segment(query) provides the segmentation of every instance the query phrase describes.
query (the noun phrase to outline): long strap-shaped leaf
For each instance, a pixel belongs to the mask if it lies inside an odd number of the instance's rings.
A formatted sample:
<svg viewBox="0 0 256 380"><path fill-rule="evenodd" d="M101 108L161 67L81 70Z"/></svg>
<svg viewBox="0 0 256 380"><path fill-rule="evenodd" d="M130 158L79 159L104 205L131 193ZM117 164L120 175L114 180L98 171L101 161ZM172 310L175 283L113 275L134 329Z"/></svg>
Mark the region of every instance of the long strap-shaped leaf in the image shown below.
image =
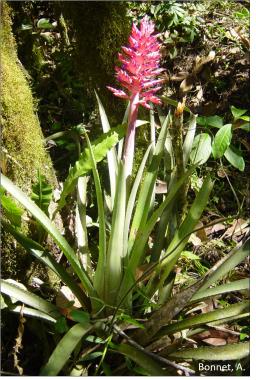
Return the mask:
<svg viewBox="0 0 256 380"><path fill-rule="evenodd" d="M43 312L32 308L19 306L12 307L8 306L8 310L9 310L12 312L19 313L19 315L22 309L22 313L26 316L39 319L45 321L49 323L56 323L56 319Z"/></svg>
<svg viewBox="0 0 256 380"><path fill-rule="evenodd" d="M40 374L42 376L56 376L61 370L68 361L70 356L79 342L83 337L86 334L93 328L90 324L77 324L71 328L59 342L49 359L46 365L41 369Z"/></svg>
<svg viewBox="0 0 256 380"><path fill-rule="evenodd" d="M113 148L108 151L107 155L108 165L109 175L111 194L112 203L112 207L113 209L115 195L116 187L116 178L118 169L117 156L116 150L114 146ZM106 133L111 129L110 126L105 110L99 97L95 90L95 93L98 104L100 116L103 132Z"/></svg>
<svg viewBox="0 0 256 380"><path fill-rule="evenodd" d="M191 302L196 302L205 298L212 297L218 295L236 291L240 291L242 290L249 289L250 282L249 279L243 279L235 281L229 283L218 286L204 290L199 291L192 297Z"/></svg>
<svg viewBox="0 0 256 380"><path fill-rule="evenodd" d="M130 194L126 209L125 223L124 230L124 256L129 256L127 255L126 255L128 247L128 238L130 225L132 214L134 207L138 190L140 185L144 169L150 153L152 148L152 144L151 146L150 144L145 153L134 181Z"/></svg>
<svg viewBox="0 0 256 380"><path fill-rule="evenodd" d="M247 240L243 246L237 249L238 248L236 248L230 252L228 256L224 259L224 261L216 271L212 270L212 273L207 280L199 290L200 292L205 289L206 289L224 276L233 269L249 255L250 249L250 240Z"/></svg>
<svg viewBox="0 0 256 380"><path fill-rule="evenodd" d="M140 262L143 256L144 250L145 245L155 225L165 209L168 205L174 198L177 193L184 182L191 174L195 170L192 167L180 180L176 182L176 183L171 189L164 201L152 215L148 221L143 229L140 229L137 234L137 238L135 242L131 253L130 266L134 270Z"/></svg>
<svg viewBox="0 0 256 380"><path fill-rule="evenodd" d="M72 290L73 294L77 297L80 302L86 309L90 308L90 302L83 291L80 287L76 282L68 273L55 259L49 252L45 251L43 247L39 244L25 236L21 232L14 228L11 224L7 223L2 219L2 224L4 229L13 235L13 236L23 247L40 261L47 266L56 273L63 282Z"/></svg>
<svg viewBox="0 0 256 380"><path fill-rule="evenodd" d="M161 131L159 135L154 154L150 165L141 188L133 220L131 228L128 247L128 251L130 252L135 241L138 230L143 228L146 223L150 209L151 202L153 189L156 181L159 166L161 159L163 153L167 130L170 120L170 114L168 114L162 126Z"/></svg>
<svg viewBox="0 0 256 380"><path fill-rule="evenodd" d="M56 319L61 316L56 306L51 303L32 293L27 290L21 288L5 280L1 279L0 281L1 287L1 292L22 302L23 303L28 305L47 314Z"/></svg>
<svg viewBox="0 0 256 380"><path fill-rule="evenodd" d="M160 365L153 359L143 352L130 345L126 344L120 344L117 348L116 347L117 351L128 357L147 371L150 375L155 376L166 376L169 374L166 370L162 369Z"/></svg>
<svg viewBox="0 0 256 380"><path fill-rule="evenodd" d="M143 229L139 230L137 234L137 238L135 242L132 250L130 256L129 262L125 272L120 291L120 300L125 295L127 291L131 286L134 281L134 277L135 271L137 267L142 261L143 257L145 253L145 246L152 231L157 221L164 211L165 209L175 196L182 185L187 178L192 172L195 168L191 168L172 188L165 200L152 215L146 224Z"/></svg>
<svg viewBox="0 0 256 380"><path fill-rule="evenodd" d="M159 282L158 288L162 286L164 282L173 268L178 259L180 254L189 240L190 235L198 222L207 203L213 184L210 177L207 177L204 182L191 207L185 219L175 234L172 241L168 247L165 255L166 259L161 262L159 266L161 273L161 278Z"/></svg>
<svg viewBox="0 0 256 380"><path fill-rule="evenodd" d="M238 360L244 358L248 356L250 351L250 346L249 342L241 342L243 343L232 344L228 344L224 346L216 347L200 347L177 351L169 355L170 358L179 359L187 359L204 360L215 361Z"/></svg>
<svg viewBox="0 0 256 380"><path fill-rule="evenodd" d="M105 270L106 281L105 296L106 302L112 305L115 305L117 293L118 293L121 282L123 271L123 266L124 230L125 215L126 199L126 188L125 173L124 166L121 160L119 164L119 169L117 183L117 188L112 219L112 226L107 255L107 264Z"/></svg>
<svg viewBox="0 0 256 380"><path fill-rule="evenodd" d="M235 317L240 314L249 311L249 301L244 301L239 303L220 309L215 310L208 313L203 313L199 315L185 319L179 322L171 324L162 328L156 335L157 338L170 334L172 334L178 331L181 331L185 329L193 328L196 326L208 323L226 318Z"/></svg>
<svg viewBox="0 0 256 380"><path fill-rule="evenodd" d="M192 149L194 139L196 128L196 123L197 115L191 114L191 116L189 122L188 129L183 145L183 159L184 165L185 167L187 163Z"/></svg>
<svg viewBox="0 0 256 380"><path fill-rule="evenodd" d="M99 253L97 266L94 279L94 285L97 292L100 297L103 297L105 284L105 276L106 254L106 234L105 217L103 197L103 193L101 187L99 175L97 168L96 161L90 141L87 135L86 136L87 144L88 146L90 159L92 163L92 168L95 186L98 210L99 226Z"/></svg>
<svg viewBox="0 0 256 380"><path fill-rule="evenodd" d="M53 239L63 252L70 264L74 271L80 279L84 287L90 295L95 296L95 291L87 274L81 267L79 262L74 251L52 222L50 220L35 203L31 200L11 181L3 175L1 177L1 184L4 189L8 192L30 212L33 216L52 237Z"/></svg>

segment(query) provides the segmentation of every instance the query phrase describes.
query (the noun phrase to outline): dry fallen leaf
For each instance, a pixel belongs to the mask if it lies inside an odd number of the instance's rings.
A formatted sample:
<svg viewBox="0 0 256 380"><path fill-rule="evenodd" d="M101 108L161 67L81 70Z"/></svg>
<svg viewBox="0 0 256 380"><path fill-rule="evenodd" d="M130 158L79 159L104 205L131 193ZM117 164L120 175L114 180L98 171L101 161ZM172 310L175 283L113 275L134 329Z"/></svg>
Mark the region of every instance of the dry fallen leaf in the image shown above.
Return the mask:
<svg viewBox="0 0 256 380"><path fill-rule="evenodd" d="M203 339L202 341L210 345L215 346L219 346L226 345L226 339L220 338L206 338L208 339Z"/></svg>

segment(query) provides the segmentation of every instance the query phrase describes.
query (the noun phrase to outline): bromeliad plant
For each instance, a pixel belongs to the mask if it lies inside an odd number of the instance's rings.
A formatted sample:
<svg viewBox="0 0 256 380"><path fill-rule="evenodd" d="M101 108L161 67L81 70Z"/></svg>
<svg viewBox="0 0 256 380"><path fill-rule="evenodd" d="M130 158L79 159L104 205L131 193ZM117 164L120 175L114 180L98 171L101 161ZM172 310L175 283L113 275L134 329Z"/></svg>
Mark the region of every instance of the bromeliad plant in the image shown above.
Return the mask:
<svg viewBox="0 0 256 380"><path fill-rule="evenodd" d="M221 309L187 318L183 313L184 309L189 311L204 299L232 291L240 291L248 288L248 280L240 280L218 286L218 281L225 276L248 255L248 243L228 255L202 278L173 296L175 266L207 203L213 184L210 177L206 178L192 205L187 212L182 194L186 194L189 178L194 169L188 165L195 133L196 115L190 115L188 131L184 143L181 131L183 120L183 106L179 104L173 115L159 116L161 129L155 144L155 121L152 102L160 106L161 102L156 94L163 79L156 78L163 70L159 68L160 48L152 21L145 17L138 28L133 25L128 47L123 47L123 54L118 55L122 66L116 69L117 79L126 91L109 88L116 96L129 100L127 116L121 125L111 129L102 104L96 94L104 133L93 144L85 134L87 145L65 181L56 212L64 206L68 195L77 187L76 233L77 237L77 253L71 246L40 207L30 199L6 177L2 175L2 187L31 214L53 239L69 262L72 272L66 270L44 246L23 235L19 228L3 219L3 228L8 232L33 255L57 274L63 283L71 290L79 305L75 309L68 304L66 308L70 326L41 370L40 375L56 375L60 373L82 375L86 368L86 360L97 360L96 374L119 374L176 375L178 370L186 374L194 373L193 362L189 368L176 363L188 359L210 360L213 354L216 360L238 360L248 355L248 342L222 347L197 349L188 347L189 338L199 331L208 330L207 324L215 325L248 317L248 302L244 301ZM32 316L59 327L63 320L63 309L9 280L1 280L1 289L4 296L4 305L16 312L22 311L19 302L25 305L22 310L23 315ZM97 259L91 255L87 232L86 191L90 171L93 176L97 200L99 237ZM137 120L139 105L150 109L151 145L147 148L137 173L132 181L135 136L136 128L144 122ZM105 193L101 183L97 164L107 156L112 202L108 202L112 222L109 224L105 204ZM161 162L165 163L164 168L167 190L161 203L156 203L156 185ZM8 195L4 195L3 206L7 220L11 207L17 207ZM165 342L159 355L154 354L154 343L160 344L164 336ZM121 355L118 369L110 358L113 353ZM182 331L182 335L173 341L174 334ZM69 360L73 352L73 360Z"/></svg>

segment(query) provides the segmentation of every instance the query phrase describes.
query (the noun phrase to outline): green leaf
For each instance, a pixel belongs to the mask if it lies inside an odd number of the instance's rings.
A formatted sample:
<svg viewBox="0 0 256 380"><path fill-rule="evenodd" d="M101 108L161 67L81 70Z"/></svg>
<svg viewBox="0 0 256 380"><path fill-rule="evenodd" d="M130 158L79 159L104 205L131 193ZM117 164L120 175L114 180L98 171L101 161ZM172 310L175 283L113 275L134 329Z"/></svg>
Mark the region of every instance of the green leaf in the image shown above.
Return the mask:
<svg viewBox="0 0 256 380"><path fill-rule="evenodd" d="M111 192L112 206L111 210L112 210L114 202L116 186L116 179L118 168L117 157L117 153L115 149L115 147L113 147L113 148L109 150L107 154L108 164L109 176ZM110 126L105 110L99 97L95 90L95 93L98 104L102 127L104 133L106 133L110 131L111 130Z"/></svg>
<svg viewBox="0 0 256 380"><path fill-rule="evenodd" d="M60 316L62 317L58 318L56 322L54 328L55 326L55 331L61 334L65 333L69 330L69 326L68 326L66 318L64 316Z"/></svg>
<svg viewBox="0 0 256 380"><path fill-rule="evenodd" d="M238 360L248 356L250 351L250 347L249 342L244 342L246 343L228 344L224 346L216 347L200 347L183 350L177 351L168 356L172 358L183 359L208 360L211 361Z"/></svg>
<svg viewBox="0 0 256 380"><path fill-rule="evenodd" d="M192 114L190 119L189 122L188 129L183 145L183 159L184 165L185 167L187 163L190 156L193 145L194 138L196 130L197 118L197 116L193 114Z"/></svg>
<svg viewBox="0 0 256 380"><path fill-rule="evenodd" d="M120 318L120 320L130 324L132 325L140 328L143 329L145 328L143 324L139 322L135 319L131 317L128 315L122 313L119 318Z"/></svg>
<svg viewBox="0 0 256 380"><path fill-rule="evenodd" d="M197 301L205 298L212 297L218 295L236 291L240 291L242 290L249 289L249 279L242 279L218 286L201 291L198 291L191 299L191 301Z"/></svg>
<svg viewBox="0 0 256 380"><path fill-rule="evenodd" d="M92 330L92 326L89 324L81 324L79 323L72 327L66 334L59 342L54 350L45 366L40 370L40 376L56 376L61 370L69 360L70 356L78 344L85 334Z"/></svg>
<svg viewBox="0 0 256 380"><path fill-rule="evenodd" d="M29 211L33 216L52 237L55 242L63 252L70 264L74 271L80 279L84 287L88 292L91 296L96 296L95 291L93 287L86 271L82 269L74 251L52 222L50 220L34 202L30 199L15 185L6 177L2 174L1 181L2 187L7 191Z"/></svg>
<svg viewBox="0 0 256 380"><path fill-rule="evenodd" d="M123 273L124 247L124 225L125 219L126 197L126 186L125 171L124 166L121 160L119 166L119 171L117 181L117 188L111 225L112 225L108 247L106 264L105 271L106 284L105 291L105 298L107 302L111 305L115 305L117 295L121 282Z"/></svg>
<svg viewBox="0 0 256 380"><path fill-rule="evenodd" d="M214 159L222 157L229 146L231 142L232 136L232 126L231 124L227 124L222 127L219 130L215 136L214 141L213 139L212 150L213 155Z"/></svg>
<svg viewBox="0 0 256 380"><path fill-rule="evenodd" d="M33 184L32 187L32 191L31 198L45 214L48 214L48 208L50 203L52 199L52 187L50 186L46 180L45 176L41 175L39 171L38 170L38 174L37 179L38 177L37 183Z"/></svg>
<svg viewBox="0 0 256 380"><path fill-rule="evenodd" d="M89 138L86 133L86 138L89 151L89 157L91 161L96 193L98 211L99 225L99 253L97 267L95 273L94 282L94 286L98 295L102 296L104 292L105 282L105 273L104 271L106 263L106 235L105 216L103 198L103 193L101 187L99 175L96 164L96 159L93 151L93 147L91 146Z"/></svg>
<svg viewBox="0 0 256 380"><path fill-rule="evenodd" d="M180 255L183 250L189 239L190 235L198 222L207 203L213 184L210 177L207 177L204 182L191 207L185 219L179 228L176 232L173 239L169 245L167 249L165 254L166 258L160 263L160 268L165 269L165 273L161 277L160 283L164 284L163 283L177 261Z"/></svg>
<svg viewBox="0 0 256 380"><path fill-rule="evenodd" d="M116 347L117 351L128 357L147 371L150 375L155 376L164 376L168 375L168 371L162 369L160 365L153 359L150 356L143 352L127 344L121 344Z"/></svg>
<svg viewBox="0 0 256 380"><path fill-rule="evenodd" d="M202 116L197 118L197 123L202 126L206 127L210 126L212 127L221 128L223 125L223 118L219 116L215 115L213 116Z"/></svg>
<svg viewBox="0 0 256 380"><path fill-rule="evenodd" d="M181 331L185 329L189 329L201 325L224 319L225 318L235 317L240 314L249 311L249 301L244 301L224 308L218 309L208 313L203 313L183 320L169 325L162 328L157 335L158 338L166 335L173 334L176 332Z"/></svg>
<svg viewBox="0 0 256 380"><path fill-rule="evenodd" d="M1 186L0 190L1 200L1 205L4 210L4 213L7 218L14 226L19 227L21 226L21 217L24 211L19 207L16 204L13 199L6 195L4 195L4 190Z"/></svg>
<svg viewBox="0 0 256 380"><path fill-rule="evenodd" d="M37 28L42 29L51 29L55 28L56 25L50 22L49 19L45 18L42 18L38 20L37 24Z"/></svg>
<svg viewBox="0 0 256 380"><path fill-rule="evenodd" d="M250 130L250 124L248 123L246 123L241 125L237 128L239 128L246 131L247 132L251 131Z"/></svg>
<svg viewBox="0 0 256 380"><path fill-rule="evenodd" d="M250 245L250 241L248 240L243 246L237 249L233 249L225 258L223 262L216 270L211 273L206 281L203 285L199 290L200 292L205 289L217 282L218 280L222 278L232 270L249 255Z"/></svg>
<svg viewBox="0 0 256 380"><path fill-rule="evenodd" d="M33 307L38 310L43 312L56 319L60 316L60 314L56 306L36 295L32 293L27 290L21 288L12 283L11 283L6 280L1 279L0 281L1 287L1 292L11 297L12 297L25 304Z"/></svg>
<svg viewBox="0 0 256 380"><path fill-rule="evenodd" d="M89 148L85 148L83 152L80 155L79 160L75 163L74 167L70 169L68 176L64 183L63 188L58 205L58 211L64 206L66 202L66 198L73 190L76 184L78 177L83 176L88 173L88 171L92 170L92 166L93 164L89 152ZM109 150L113 148L118 142L118 141L124 137L126 129L126 125L120 125L117 127L112 129L108 132L101 135L101 137L96 140L92 143L92 148L94 156L96 162L99 162L103 160L107 154Z"/></svg>
<svg viewBox="0 0 256 380"><path fill-rule="evenodd" d="M240 120L242 120L249 122L250 121L250 117L246 115L242 116L241 115Z"/></svg>
<svg viewBox="0 0 256 380"><path fill-rule="evenodd" d="M229 146L225 152L224 156L231 164L233 166L239 170L242 171L244 171L245 166L245 162L242 156L242 152L238 149L233 146Z"/></svg>
<svg viewBox="0 0 256 380"><path fill-rule="evenodd" d="M186 258L194 261L195 260L200 260L200 257L197 255L196 255L189 251L184 251L181 253L181 257L185 257Z"/></svg>
<svg viewBox="0 0 256 380"><path fill-rule="evenodd" d="M72 310L70 313L71 318L76 322L85 324L89 323L90 319L90 315L86 312L79 310Z"/></svg>
<svg viewBox="0 0 256 380"><path fill-rule="evenodd" d="M103 353L102 351L97 351L93 352L88 354L88 353L83 354L79 359L79 362L88 361L94 360L95 359L99 357L102 357Z"/></svg>
<svg viewBox="0 0 256 380"><path fill-rule="evenodd" d="M19 314L21 313L21 309L22 307L22 312L26 317L30 317L39 319L49 323L56 323L56 319L43 312L32 308L19 306L13 305L14 306L9 306L8 308L10 312L14 312Z"/></svg>
<svg viewBox="0 0 256 380"><path fill-rule="evenodd" d="M162 157L168 127L170 119L170 113L166 117L161 129L156 146L152 160L146 173L145 178L141 187L137 204L131 227L128 246L128 252L130 252L136 238L137 231L145 226L148 216L150 210L152 194L154 189L158 172L158 168Z"/></svg>
<svg viewBox="0 0 256 380"><path fill-rule="evenodd" d="M145 246L152 231L155 225L165 209L170 203L174 198L181 187L185 181L191 174L194 168L192 168L186 172L172 187L164 201L160 205L153 213L147 222L146 225L137 232L137 238L132 249L130 257L129 268L133 273L136 268L142 260L144 253L145 255Z"/></svg>
<svg viewBox="0 0 256 380"><path fill-rule="evenodd" d="M165 96L162 96L160 97L163 102L174 106L175 107L177 107L179 102L173 99L171 99ZM185 105L184 110L185 111L191 114L191 110L187 107Z"/></svg>
<svg viewBox="0 0 256 380"><path fill-rule="evenodd" d="M205 163L207 161L211 154L211 138L209 134L205 133L201 133L201 134L196 136L194 140L190 157L191 162L196 165L201 165Z"/></svg>
<svg viewBox="0 0 256 380"><path fill-rule="evenodd" d="M74 294L83 305L86 301L86 304L89 308L90 304L82 290L75 280L71 277L61 264L57 263L57 262L51 253L48 252L39 244L25 236L11 225L3 220L2 223L3 229L9 232L17 241L19 243L29 252L41 262L48 267L57 274L62 281L71 289Z"/></svg>
<svg viewBox="0 0 256 380"><path fill-rule="evenodd" d="M239 120L237 119L241 119L239 118L247 112L247 110L245 109L241 109L234 107L236 106L232 106L230 107L231 111L231 112L234 118L234 121Z"/></svg>
<svg viewBox="0 0 256 380"><path fill-rule="evenodd" d="M128 247L128 240L130 225L133 210L135 205L136 197L141 181L145 166L152 148L152 144L150 144L147 149L145 153L134 181L127 205L126 210L125 220L124 231L124 255L127 251ZM128 264L125 261L124 265Z"/></svg>

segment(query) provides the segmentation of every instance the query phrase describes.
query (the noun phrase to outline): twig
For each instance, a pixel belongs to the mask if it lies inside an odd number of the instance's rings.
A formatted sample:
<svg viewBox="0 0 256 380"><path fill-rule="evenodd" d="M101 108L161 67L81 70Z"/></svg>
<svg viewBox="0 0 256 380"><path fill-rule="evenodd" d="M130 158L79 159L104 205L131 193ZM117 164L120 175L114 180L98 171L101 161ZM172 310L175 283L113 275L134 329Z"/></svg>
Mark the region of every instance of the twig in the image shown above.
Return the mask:
<svg viewBox="0 0 256 380"><path fill-rule="evenodd" d="M173 367L180 370L184 372L185 376L189 376L191 374L195 374L195 371L178 364L167 359L159 356L147 350L141 346L127 335L116 325L112 326L117 333L128 341L130 345L136 348L140 351L149 356L153 359L164 365L168 367Z"/></svg>
<svg viewBox="0 0 256 380"><path fill-rule="evenodd" d="M14 366L18 371L20 376L24 375L23 374L23 368L19 365L19 361L18 357L19 351L23 346L22 345L22 339L24 332L24 324L26 321L26 320L23 316L23 312L24 304L22 304L20 311L19 323L18 330L18 335L15 341L16 342L14 347L13 348Z"/></svg>

